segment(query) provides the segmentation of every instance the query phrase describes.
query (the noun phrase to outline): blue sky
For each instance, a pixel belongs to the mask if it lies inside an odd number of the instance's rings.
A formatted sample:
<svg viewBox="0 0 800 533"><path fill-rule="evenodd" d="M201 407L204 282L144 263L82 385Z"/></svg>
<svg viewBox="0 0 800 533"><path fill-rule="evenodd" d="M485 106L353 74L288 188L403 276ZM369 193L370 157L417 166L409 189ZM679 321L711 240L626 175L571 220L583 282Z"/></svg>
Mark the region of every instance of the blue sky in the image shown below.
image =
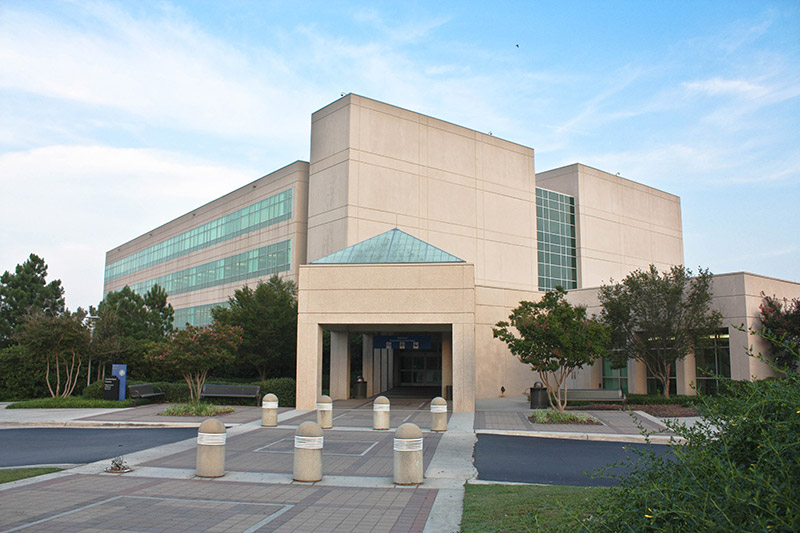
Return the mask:
<svg viewBox="0 0 800 533"><path fill-rule="evenodd" d="M719 273L743 270L800 282L800 5L796 2L329 2L253 1L130 2L0 1L0 183L3 193L0 214L0 272L12 269L34 251L50 264L50 277L63 279L69 307L88 306L101 300L105 251L296 159L308 160L311 113L350 91L534 147L538 172L577 161L681 196L686 265Z"/></svg>

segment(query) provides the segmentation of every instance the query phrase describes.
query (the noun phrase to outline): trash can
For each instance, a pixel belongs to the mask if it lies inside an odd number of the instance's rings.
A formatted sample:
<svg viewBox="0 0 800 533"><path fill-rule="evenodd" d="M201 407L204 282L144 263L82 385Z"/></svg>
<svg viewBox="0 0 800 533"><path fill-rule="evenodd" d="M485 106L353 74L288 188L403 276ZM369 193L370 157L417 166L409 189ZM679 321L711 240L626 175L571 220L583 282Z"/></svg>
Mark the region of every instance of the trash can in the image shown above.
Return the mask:
<svg viewBox="0 0 800 533"><path fill-rule="evenodd" d="M116 376L104 377L104 382L103 399L108 400L119 401L119 394L120 384L119 380Z"/></svg>
<svg viewBox="0 0 800 533"><path fill-rule="evenodd" d="M549 407L549 404L547 396L547 391L541 382L536 382L530 390L530 408L535 409L545 409Z"/></svg>
<svg viewBox="0 0 800 533"><path fill-rule="evenodd" d="M367 382L362 376L358 376L354 384L354 399L365 399L367 390Z"/></svg>

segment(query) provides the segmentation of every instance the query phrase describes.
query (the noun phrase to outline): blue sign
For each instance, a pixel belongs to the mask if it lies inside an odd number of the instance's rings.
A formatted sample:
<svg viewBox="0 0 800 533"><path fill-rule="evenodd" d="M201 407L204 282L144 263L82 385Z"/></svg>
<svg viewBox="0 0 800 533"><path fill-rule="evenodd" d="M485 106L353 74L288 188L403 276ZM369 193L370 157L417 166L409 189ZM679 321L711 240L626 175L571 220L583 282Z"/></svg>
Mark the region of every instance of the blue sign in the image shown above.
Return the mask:
<svg viewBox="0 0 800 533"><path fill-rule="evenodd" d="M126 398L126 394L127 386L126 388L127 374L127 365L123 364L112 364L112 375L119 379L119 401L124 401Z"/></svg>
<svg viewBox="0 0 800 533"><path fill-rule="evenodd" d="M428 335L391 336L380 335L373 336L373 349L380 349L409 350L428 350L432 349L432 336Z"/></svg>

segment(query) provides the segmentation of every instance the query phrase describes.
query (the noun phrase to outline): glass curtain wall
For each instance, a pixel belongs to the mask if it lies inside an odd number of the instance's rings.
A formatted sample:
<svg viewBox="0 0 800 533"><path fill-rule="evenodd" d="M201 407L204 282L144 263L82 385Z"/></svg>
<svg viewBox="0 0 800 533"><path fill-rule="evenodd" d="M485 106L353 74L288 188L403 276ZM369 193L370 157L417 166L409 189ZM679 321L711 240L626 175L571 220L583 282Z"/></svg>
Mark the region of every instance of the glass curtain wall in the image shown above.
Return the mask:
<svg viewBox="0 0 800 533"><path fill-rule="evenodd" d="M549 291L558 286L568 289L577 288L576 238L575 217L575 202L573 197L545 189L536 188L537 239L538 263L538 283L540 291Z"/></svg>

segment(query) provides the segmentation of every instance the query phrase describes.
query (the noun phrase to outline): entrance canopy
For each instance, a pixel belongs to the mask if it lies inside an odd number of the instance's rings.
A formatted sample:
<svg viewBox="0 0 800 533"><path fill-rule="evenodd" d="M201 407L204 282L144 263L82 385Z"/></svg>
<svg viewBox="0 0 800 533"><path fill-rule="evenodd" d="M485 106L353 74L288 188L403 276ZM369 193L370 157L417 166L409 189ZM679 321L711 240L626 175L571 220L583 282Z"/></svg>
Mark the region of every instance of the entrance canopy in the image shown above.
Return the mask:
<svg viewBox="0 0 800 533"><path fill-rule="evenodd" d="M331 331L330 393L334 400L349 398L350 388L348 335L352 332L364 332L363 374L370 384L369 391L375 394L402 383L440 384L443 396L446 388L452 386L453 411L474 411L474 313L475 305L474 266L405 233L395 229L299 268L297 376L297 408L314 410L322 385L322 331ZM402 257L427 258L431 261L383 262L387 258L395 259L402 248L410 251ZM386 336L377 348L374 336ZM358 258L373 259L368 263L353 263ZM429 340L426 332L436 332Z"/></svg>

